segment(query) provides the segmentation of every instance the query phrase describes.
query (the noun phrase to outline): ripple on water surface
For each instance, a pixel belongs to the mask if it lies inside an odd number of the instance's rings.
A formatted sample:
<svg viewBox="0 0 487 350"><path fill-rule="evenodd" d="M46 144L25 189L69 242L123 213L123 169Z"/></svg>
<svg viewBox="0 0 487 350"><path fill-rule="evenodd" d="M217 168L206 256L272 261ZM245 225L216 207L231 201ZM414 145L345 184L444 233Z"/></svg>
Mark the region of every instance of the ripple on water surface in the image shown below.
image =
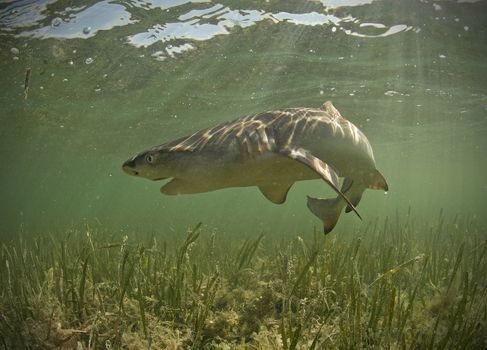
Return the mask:
<svg viewBox="0 0 487 350"><path fill-rule="evenodd" d="M418 28L405 23L369 23L349 14L342 16L337 15L334 10L340 7L361 6L371 4L373 0L329 0L315 1L314 11L304 13L281 11L265 11L261 9L237 8L206 0L136 0L120 2L102 1L92 4L75 7L65 7L59 11L60 2L55 0L33 0L8 3L0 12L0 33L11 34L19 37L69 39L87 39L95 36L100 32L123 26L127 27L125 42L138 48L146 48L155 44L165 45L162 51L158 45L157 54L151 55L155 60L163 61L167 58L174 58L187 52L198 48L197 42L207 41L222 35L231 35L234 28L247 28L263 22L276 25L282 23L294 26L319 27L333 35L340 33L367 38L385 37ZM141 15L141 11L147 11L147 16Z"/></svg>

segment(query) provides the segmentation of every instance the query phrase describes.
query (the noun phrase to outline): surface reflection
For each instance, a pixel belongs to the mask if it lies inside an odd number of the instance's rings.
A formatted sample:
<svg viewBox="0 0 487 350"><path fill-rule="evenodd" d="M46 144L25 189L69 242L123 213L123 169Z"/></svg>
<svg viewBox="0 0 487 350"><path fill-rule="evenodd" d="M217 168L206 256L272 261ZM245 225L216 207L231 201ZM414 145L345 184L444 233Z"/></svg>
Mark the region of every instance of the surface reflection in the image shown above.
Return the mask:
<svg viewBox="0 0 487 350"><path fill-rule="evenodd" d="M322 11L315 9L307 13L280 11L266 11L259 9L234 8L221 3L213 3L207 0L137 0L118 2L104 0L88 6L74 7L66 7L61 10L56 10L61 4L55 0L19 1L8 4L4 9L0 10L0 30L21 37L67 39L87 39L95 36L101 31L106 31L118 27L127 26L127 32L124 36L126 42L137 48L146 48L157 43L164 43L167 47L159 48L151 56L160 61L170 58L198 48L196 42L207 41L221 35L232 35L234 28L246 28L265 22L272 25L285 24L293 26L320 27L334 34L342 34L366 38L386 37L414 29L411 25L404 23L372 23L346 13L340 16L328 10L343 6L362 6L372 3L372 0L322 1ZM138 26L128 26L139 22Z"/></svg>

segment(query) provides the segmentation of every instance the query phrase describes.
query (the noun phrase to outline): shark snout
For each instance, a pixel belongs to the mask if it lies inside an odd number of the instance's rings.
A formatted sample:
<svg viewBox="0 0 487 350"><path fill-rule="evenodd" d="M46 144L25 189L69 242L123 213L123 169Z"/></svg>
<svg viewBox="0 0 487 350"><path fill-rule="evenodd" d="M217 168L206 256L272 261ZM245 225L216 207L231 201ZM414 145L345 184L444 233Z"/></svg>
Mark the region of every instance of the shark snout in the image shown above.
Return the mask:
<svg viewBox="0 0 487 350"><path fill-rule="evenodd" d="M139 173L135 169L136 164L134 159L130 159L125 162L124 163L122 167L125 172L130 175L138 175Z"/></svg>

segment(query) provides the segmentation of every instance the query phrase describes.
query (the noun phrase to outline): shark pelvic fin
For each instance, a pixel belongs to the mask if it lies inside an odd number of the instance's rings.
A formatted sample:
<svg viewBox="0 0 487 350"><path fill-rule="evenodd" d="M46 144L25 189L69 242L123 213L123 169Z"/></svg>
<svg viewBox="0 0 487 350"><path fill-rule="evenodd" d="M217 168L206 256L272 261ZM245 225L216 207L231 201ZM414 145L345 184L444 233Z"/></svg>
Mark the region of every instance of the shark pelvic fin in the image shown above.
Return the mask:
<svg viewBox="0 0 487 350"><path fill-rule="evenodd" d="M281 204L285 202L287 194L293 183L287 183L283 184L279 183L269 183L271 184L260 185L258 186L262 194L270 201L276 204Z"/></svg>
<svg viewBox="0 0 487 350"><path fill-rule="evenodd" d="M350 200L354 206L357 206L359 203L362 197L363 191L358 193L352 194L349 196ZM351 207L347 205L345 212L348 213L352 211L352 209Z"/></svg>
<svg viewBox="0 0 487 350"><path fill-rule="evenodd" d="M360 184L354 183L354 181L350 178L345 178L342 186L341 190L350 200L355 207L358 205L362 197L363 192L365 188ZM345 212L348 213L352 211L351 207L347 205Z"/></svg>
<svg viewBox="0 0 487 350"><path fill-rule="evenodd" d="M322 199L314 198L307 196L307 205L310 211L316 216L323 222L323 226L324 234L329 234L336 225L340 215L343 208L343 204L340 204L341 200L339 197L331 199Z"/></svg>
<svg viewBox="0 0 487 350"><path fill-rule="evenodd" d="M313 155L308 151L304 149L300 148L286 148L280 151L281 154L299 162L305 165L320 175L322 179L330 185L333 189L352 209L361 220L361 217L352 203L342 191L338 187L338 175L334 169L330 166L318 158Z"/></svg>

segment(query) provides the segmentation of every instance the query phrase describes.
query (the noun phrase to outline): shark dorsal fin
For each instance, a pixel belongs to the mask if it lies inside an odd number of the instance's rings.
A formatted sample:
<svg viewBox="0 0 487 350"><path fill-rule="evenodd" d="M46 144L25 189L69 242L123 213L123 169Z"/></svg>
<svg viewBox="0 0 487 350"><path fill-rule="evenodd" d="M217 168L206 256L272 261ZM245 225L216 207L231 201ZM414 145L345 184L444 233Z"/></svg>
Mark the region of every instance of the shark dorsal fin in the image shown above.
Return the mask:
<svg viewBox="0 0 487 350"><path fill-rule="evenodd" d="M334 106L331 101L326 101L321 107L321 109L333 116L337 118L342 118L341 114L340 113Z"/></svg>

